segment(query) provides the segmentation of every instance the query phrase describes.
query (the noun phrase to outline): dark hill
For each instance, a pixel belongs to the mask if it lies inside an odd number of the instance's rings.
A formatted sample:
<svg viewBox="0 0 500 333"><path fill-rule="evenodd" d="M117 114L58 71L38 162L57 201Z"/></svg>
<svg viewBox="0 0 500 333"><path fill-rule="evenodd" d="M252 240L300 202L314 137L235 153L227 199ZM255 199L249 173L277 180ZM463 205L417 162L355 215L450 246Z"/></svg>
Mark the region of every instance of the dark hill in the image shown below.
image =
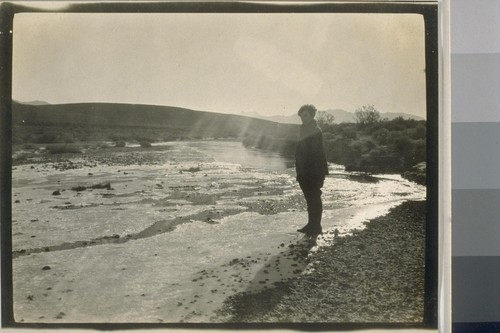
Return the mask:
<svg viewBox="0 0 500 333"><path fill-rule="evenodd" d="M296 125L280 124L274 122L242 116L190 110L177 107L130 104L96 103L87 103L48 105L30 105L13 102L13 126L59 126L73 126L146 128L171 129L183 136L212 137L227 137L266 136L283 137L294 135L297 131Z"/></svg>

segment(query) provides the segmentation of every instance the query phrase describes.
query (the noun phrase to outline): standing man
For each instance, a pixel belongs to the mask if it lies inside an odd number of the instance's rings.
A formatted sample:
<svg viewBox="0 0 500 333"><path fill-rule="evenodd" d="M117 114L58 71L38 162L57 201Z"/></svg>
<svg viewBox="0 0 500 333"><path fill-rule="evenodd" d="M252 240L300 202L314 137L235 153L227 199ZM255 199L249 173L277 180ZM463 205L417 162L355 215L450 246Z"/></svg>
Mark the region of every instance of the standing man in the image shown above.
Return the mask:
<svg viewBox="0 0 500 333"><path fill-rule="evenodd" d="M321 221L322 213L321 188L323 187L325 176L328 175L328 169L323 142L323 135L314 118L317 111L316 106L307 104L303 106L299 109L298 114L302 122L300 129L300 137L296 149L296 166L297 180L302 190L307 203L308 219L307 225L297 231L305 234L314 237L322 233Z"/></svg>

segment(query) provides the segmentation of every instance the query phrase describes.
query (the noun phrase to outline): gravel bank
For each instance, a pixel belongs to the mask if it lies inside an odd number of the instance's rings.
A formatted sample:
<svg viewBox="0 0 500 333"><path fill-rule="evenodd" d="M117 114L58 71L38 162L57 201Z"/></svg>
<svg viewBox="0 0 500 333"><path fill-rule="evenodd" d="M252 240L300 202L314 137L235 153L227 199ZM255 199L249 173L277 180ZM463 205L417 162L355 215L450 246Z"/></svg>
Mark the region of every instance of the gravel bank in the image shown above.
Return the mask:
<svg viewBox="0 0 500 333"><path fill-rule="evenodd" d="M230 297L219 312L219 320L233 322L300 322L379 323L418 323L422 321L424 298L424 275L425 219L426 201L405 202L391 210L389 214L369 221L365 229L348 236L336 238L332 245L323 247L308 256L309 266L300 276L292 278L275 286L257 293L243 292Z"/></svg>

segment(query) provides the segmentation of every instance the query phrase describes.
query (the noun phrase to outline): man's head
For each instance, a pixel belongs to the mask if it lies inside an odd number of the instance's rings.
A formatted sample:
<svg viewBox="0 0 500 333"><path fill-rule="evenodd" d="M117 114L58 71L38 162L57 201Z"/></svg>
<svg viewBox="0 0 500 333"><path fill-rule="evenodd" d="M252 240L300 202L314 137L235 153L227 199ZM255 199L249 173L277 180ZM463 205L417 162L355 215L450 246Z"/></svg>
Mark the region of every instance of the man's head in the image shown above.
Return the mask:
<svg viewBox="0 0 500 333"><path fill-rule="evenodd" d="M305 104L307 105L304 105L299 109L298 114L301 119L303 124L307 124L313 120L316 114L317 110L315 106L310 104Z"/></svg>

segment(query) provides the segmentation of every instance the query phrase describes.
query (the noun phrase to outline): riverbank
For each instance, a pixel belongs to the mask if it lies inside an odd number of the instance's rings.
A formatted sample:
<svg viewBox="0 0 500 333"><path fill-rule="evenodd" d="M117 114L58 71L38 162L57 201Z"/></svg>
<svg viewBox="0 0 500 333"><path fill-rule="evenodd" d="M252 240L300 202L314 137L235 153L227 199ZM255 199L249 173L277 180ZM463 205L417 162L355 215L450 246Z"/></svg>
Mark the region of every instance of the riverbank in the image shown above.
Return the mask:
<svg viewBox="0 0 500 333"><path fill-rule="evenodd" d="M219 312L220 319L231 322L310 322L389 323L393 322L406 323L417 323L422 322L424 298L425 213L426 209L425 201L413 201L404 203L394 208L385 216L379 217L368 222L366 228L351 235L337 238L331 246L320 247L317 252L310 254L308 260L310 264L304 273L287 281L277 284L275 288L263 290L257 293L243 292L230 297Z"/></svg>

